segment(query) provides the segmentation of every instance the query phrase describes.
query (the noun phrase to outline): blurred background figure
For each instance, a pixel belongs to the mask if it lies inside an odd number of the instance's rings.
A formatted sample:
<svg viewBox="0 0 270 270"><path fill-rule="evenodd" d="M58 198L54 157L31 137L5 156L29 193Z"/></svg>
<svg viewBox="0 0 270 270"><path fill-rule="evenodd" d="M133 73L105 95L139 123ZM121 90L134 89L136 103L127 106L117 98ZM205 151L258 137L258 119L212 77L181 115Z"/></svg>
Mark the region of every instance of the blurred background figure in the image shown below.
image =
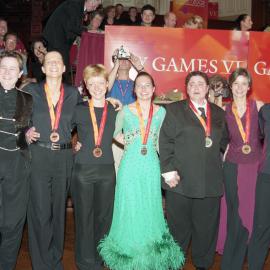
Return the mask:
<svg viewBox="0 0 270 270"><path fill-rule="evenodd" d="M169 12L165 14L164 17L164 27L171 28L175 28L176 26L177 19L175 14L173 12Z"/></svg>
<svg viewBox="0 0 270 270"><path fill-rule="evenodd" d="M104 31L105 29L105 25L115 25L115 22L116 10L115 6L111 5L112 6L109 6L105 9L104 14L105 12L105 16L101 24L100 28Z"/></svg>
<svg viewBox="0 0 270 270"><path fill-rule="evenodd" d="M45 77L44 73L43 73L41 68L43 64L45 56L47 52L47 45L44 39L40 38L35 40L34 40L31 45L31 53L32 53L30 61L31 69L32 73L32 77L36 79L37 82L41 82Z"/></svg>
<svg viewBox="0 0 270 270"><path fill-rule="evenodd" d="M236 23L237 25L235 29L235 30L246 31L247 31L251 30L253 23L251 17L247 14L242 14L236 19Z"/></svg>
<svg viewBox="0 0 270 270"><path fill-rule="evenodd" d="M204 28L204 22L201 16L197 15L195 15L193 16L187 20L183 26L183 28L196 29L200 29Z"/></svg>
<svg viewBox="0 0 270 270"><path fill-rule="evenodd" d="M104 32L100 27L102 22L104 18L104 14L100 11L95 11L91 13L90 18L90 22L88 26L87 25L88 32L93 33L104 33Z"/></svg>
<svg viewBox="0 0 270 270"><path fill-rule="evenodd" d="M115 9L116 13L115 20L115 24L121 25L123 22L123 18L124 6L122 4L118 3L117 5L116 3Z"/></svg>
<svg viewBox="0 0 270 270"><path fill-rule="evenodd" d="M140 25L140 19L139 21L137 14L138 16L138 12L136 7L133 6L129 8L128 13L128 17L123 20L123 24L125 25L136 26Z"/></svg>
<svg viewBox="0 0 270 270"><path fill-rule="evenodd" d="M141 10L141 18L142 20L141 25L144 26L152 26L153 22L155 18L155 9L152 5L146 4L148 5L144 5Z"/></svg>

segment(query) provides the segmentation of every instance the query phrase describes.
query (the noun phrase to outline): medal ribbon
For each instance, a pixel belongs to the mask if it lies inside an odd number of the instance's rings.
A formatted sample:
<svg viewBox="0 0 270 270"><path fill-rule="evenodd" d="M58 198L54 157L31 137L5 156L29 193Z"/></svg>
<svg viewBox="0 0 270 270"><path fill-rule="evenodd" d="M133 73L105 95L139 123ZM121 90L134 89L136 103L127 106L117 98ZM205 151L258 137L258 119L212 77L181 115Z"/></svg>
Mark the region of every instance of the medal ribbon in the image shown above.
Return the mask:
<svg viewBox="0 0 270 270"><path fill-rule="evenodd" d="M103 111L100 126L98 130L98 127L95 113L94 108L93 100L91 98L88 102L89 106L90 115L92 123L94 134L95 147L100 147L103 135L104 129L105 129L105 125L107 118L108 104L106 101L105 103Z"/></svg>
<svg viewBox="0 0 270 270"><path fill-rule="evenodd" d="M124 92L120 81L121 80L117 80L119 88L123 97L124 97L128 89L130 80L127 80L126 87L125 85L125 89Z"/></svg>
<svg viewBox="0 0 270 270"><path fill-rule="evenodd" d="M197 109L195 108L194 104L190 101L189 100L189 105L190 107L193 111L199 120L203 127L205 131L205 135L206 137L210 137L211 133L211 111L210 106L208 101L207 104L207 108L206 123L205 121L201 116Z"/></svg>
<svg viewBox="0 0 270 270"><path fill-rule="evenodd" d="M138 101L136 101L136 107L139 118L140 126L141 135L142 139L142 144L145 145L147 144L148 136L149 136L150 128L152 120L153 114L153 104L151 103L149 111L147 124L145 130L143 116L142 111L140 105Z"/></svg>
<svg viewBox="0 0 270 270"><path fill-rule="evenodd" d="M244 144L248 144L249 143L250 135L250 104L248 100L247 99L246 106L246 121L245 125L246 129L245 131L241 120L237 111L237 108L235 103L233 101L232 107L232 111L234 115L236 122Z"/></svg>
<svg viewBox="0 0 270 270"><path fill-rule="evenodd" d="M55 113L53 104L48 85L45 83L44 87L46 95L48 105L49 109L50 116L51 122L51 127L53 131L56 131L58 129L61 115L63 105L64 95L64 89L63 85L61 85L60 96L57 105L56 109L56 113Z"/></svg>

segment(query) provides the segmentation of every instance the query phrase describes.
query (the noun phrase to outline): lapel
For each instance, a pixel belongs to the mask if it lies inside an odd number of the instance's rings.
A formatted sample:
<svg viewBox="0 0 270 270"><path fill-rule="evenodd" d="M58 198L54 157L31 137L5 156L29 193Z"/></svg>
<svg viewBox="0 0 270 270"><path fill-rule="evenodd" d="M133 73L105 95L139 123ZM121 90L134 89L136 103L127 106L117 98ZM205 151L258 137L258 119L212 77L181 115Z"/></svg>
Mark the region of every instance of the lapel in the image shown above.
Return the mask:
<svg viewBox="0 0 270 270"><path fill-rule="evenodd" d="M32 99L31 95L28 94L21 90L17 89L16 104L16 108L14 116L14 118L16 121L17 123L15 124L21 126L25 126L28 124L29 118L32 112Z"/></svg>

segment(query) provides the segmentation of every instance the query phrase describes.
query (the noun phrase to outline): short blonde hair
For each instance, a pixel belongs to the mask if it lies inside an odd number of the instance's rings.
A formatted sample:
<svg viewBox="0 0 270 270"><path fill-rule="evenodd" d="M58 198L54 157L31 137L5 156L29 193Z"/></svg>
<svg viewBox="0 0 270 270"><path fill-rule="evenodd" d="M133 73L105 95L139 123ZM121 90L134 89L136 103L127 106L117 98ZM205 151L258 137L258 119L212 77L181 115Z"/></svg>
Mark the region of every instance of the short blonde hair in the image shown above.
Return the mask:
<svg viewBox="0 0 270 270"><path fill-rule="evenodd" d="M107 82L108 80L108 74L104 66L105 65L99 64L95 64L97 65L89 65L84 68L83 74L83 78L85 82L90 78L95 77L103 77Z"/></svg>

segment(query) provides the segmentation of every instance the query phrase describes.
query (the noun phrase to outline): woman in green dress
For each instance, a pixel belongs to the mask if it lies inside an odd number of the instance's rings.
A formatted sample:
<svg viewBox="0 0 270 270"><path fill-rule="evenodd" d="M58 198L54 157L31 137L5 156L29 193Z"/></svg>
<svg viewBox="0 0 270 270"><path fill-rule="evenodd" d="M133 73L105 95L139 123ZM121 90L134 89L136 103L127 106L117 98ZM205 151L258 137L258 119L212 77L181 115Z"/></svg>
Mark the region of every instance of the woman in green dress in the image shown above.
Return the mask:
<svg viewBox="0 0 270 270"><path fill-rule="evenodd" d="M158 136L161 125L165 115L165 109L152 103L153 94L155 90L155 85L152 77L147 72L140 72L136 78L134 84L134 90L137 97L137 101L124 107L122 111L118 113L116 123L115 138L125 146L125 150L118 170L115 198L113 219L109 235L102 240L99 246L99 251L105 262L108 267L113 270L157 270L178 269L182 267L184 262L184 256L180 248L173 239L169 231L163 215L160 177L160 166L157 152Z"/></svg>

